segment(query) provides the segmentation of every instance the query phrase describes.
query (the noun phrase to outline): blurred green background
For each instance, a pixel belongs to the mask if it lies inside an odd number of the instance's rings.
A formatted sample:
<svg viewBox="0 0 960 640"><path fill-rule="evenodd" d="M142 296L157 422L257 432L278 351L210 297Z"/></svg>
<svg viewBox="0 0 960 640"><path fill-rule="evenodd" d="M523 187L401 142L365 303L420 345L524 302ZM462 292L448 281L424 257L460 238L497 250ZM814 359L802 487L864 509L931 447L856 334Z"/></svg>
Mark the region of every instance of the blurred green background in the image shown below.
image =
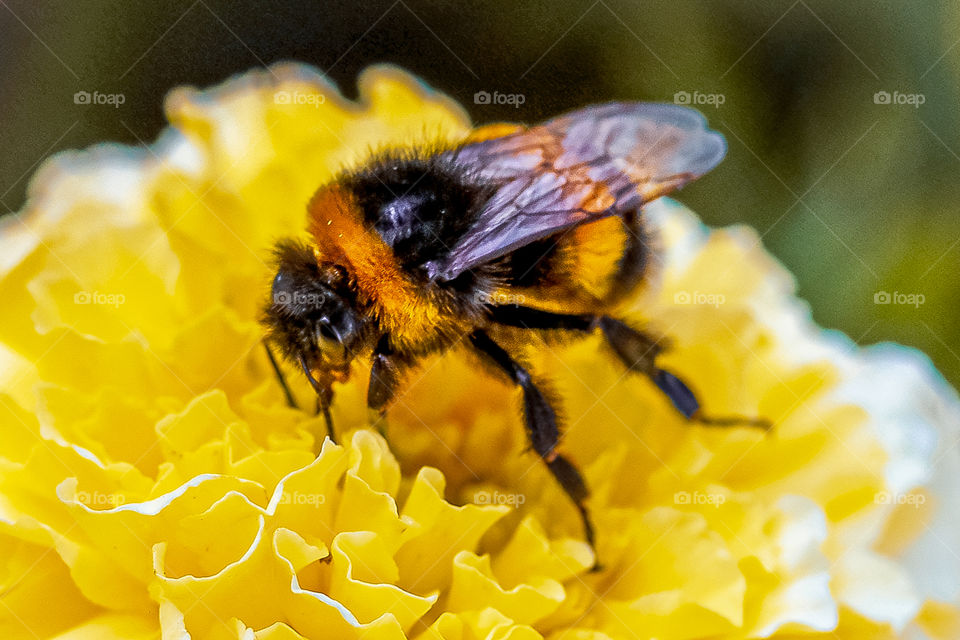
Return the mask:
<svg viewBox="0 0 960 640"><path fill-rule="evenodd" d="M728 158L718 169L679 195L712 226L744 222L758 229L767 248L789 267L820 325L841 329L861 344L892 340L923 349L956 387L960 381L960 275L960 94L960 6L948 1L707 0L546 2L438 2L407 0L355 2L262 2L215 0L141 2L98 0L74 2L0 1L0 109L0 214L21 209L29 176L44 156L106 140L133 143L153 140L164 125L161 100L169 89L180 84L211 85L243 70L286 59L306 61L325 71L350 95L358 72L372 62L396 62L463 102L477 121L502 120L536 121L565 109L612 99L676 100L696 105L729 140ZM122 106L75 104L77 91L124 94ZM523 105L473 103L477 91L523 95ZM882 291L891 295L891 304L875 303Z"/></svg>

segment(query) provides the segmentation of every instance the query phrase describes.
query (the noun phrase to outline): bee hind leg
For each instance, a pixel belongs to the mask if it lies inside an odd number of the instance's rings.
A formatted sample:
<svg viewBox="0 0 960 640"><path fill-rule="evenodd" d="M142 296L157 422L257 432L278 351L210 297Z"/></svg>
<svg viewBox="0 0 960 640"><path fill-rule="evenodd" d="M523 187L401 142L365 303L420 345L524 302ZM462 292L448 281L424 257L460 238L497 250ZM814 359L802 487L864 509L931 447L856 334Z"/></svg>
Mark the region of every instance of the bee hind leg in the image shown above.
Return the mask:
<svg viewBox="0 0 960 640"><path fill-rule="evenodd" d="M583 314L560 314L514 305L490 307L491 318L499 324L528 329L577 331L588 334L599 327L610 347L627 368L648 376L668 398L677 410L689 420L712 426L731 426L742 425L770 429L771 423L764 419L739 416L709 416L703 414L696 396L680 378L656 364L656 359L664 348L657 340L617 319L607 316Z"/></svg>
<svg viewBox="0 0 960 640"><path fill-rule="evenodd" d="M647 375L667 397L678 411L689 420L712 426L751 426L767 429L771 428L770 421L760 418L752 418L741 416L704 416L696 396L682 380L672 373L657 366L655 360L664 348L656 340L616 319L606 316L600 316L598 323L608 343L621 361L630 369Z"/></svg>
<svg viewBox="0 0 960 640"><path fill-rule="evenodd" d="M585 503L589 493L581 474L573 464L555 450L559 437L556 414L544 395L532 381L529 373L483 331L476 331L469 337L474 348L487 356L522 389L524 401L524 417L531 445L579 511L587 543L596 551L594 528ZM600 570L600 563L595 563L593 570Z"/></svg>

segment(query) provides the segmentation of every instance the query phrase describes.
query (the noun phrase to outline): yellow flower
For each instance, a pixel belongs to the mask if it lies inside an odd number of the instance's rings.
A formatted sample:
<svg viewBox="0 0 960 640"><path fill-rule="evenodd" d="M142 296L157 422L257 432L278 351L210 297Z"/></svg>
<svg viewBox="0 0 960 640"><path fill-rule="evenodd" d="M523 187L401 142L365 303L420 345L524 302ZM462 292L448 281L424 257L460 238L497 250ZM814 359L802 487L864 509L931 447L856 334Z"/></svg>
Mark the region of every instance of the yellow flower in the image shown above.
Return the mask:
<svg viewBox="0 0 960 640"><path fill-rule="evenodd" d="M347 102L326 80L304 66L285 65L244 75L210 91L176 90L166 104L172 126L148 150L109 146L55 156L34 177L26 210L0 226L0 382L0 638L449 638L924 638L960 638L958 399L919 354L893 346L859 349L844 337L819 331L793 295L793 282L746 228L709 232L676 203L660 202L645 212L664 246L659 281L628 304L628 317L673 339L665 363L691 383L710 412L763 415L777 424L770 436L748 428L712 429L686 424L647 380L626 374L591 338L568 346L533 344L529 357L552 378L567 426L562 448L586 471L604 570L594 574L575 510L525 444L516 391L473 370L456 351L423 366L390 416L389 443L367 427L362 369L338 391L334 412L342 443L321 442L322 419L287 407L262 349L257 315L271 281L266 259L274 240L302 232L305 203L318 185L375 148L438 137L461 138L470 128L463 109L395 68L372 68L361 77L358 103ZM310 388L291 371L290 380L302 406L309 406Z"/></svg>

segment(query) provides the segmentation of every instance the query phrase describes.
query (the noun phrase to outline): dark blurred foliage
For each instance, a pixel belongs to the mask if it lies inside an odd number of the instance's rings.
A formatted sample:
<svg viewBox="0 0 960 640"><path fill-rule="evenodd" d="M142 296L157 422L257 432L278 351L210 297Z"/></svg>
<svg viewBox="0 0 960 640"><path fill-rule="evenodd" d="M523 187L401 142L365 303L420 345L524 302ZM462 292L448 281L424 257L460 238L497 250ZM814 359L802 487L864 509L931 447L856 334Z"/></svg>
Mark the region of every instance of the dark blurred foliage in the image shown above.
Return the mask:
<svg viewBox="0 0 960 640"><path fill-rule="evenodd" d="M182 84L208 86L247 69L289 58L313 63L352 95L357 74L371 62L396 62L464 103L478 122L498 119L534 121L568 108L611 99L673 100L682 91L694 101L722 95L723 103L698 105L731 146L727 160L712 174L680 195L711 226L744 222L758 229L766 246L798 277L800 294L811 302L818 323L843 330L860 343L893 340L924 349L955 384L960 380L960 275L960 111L957 107L960 64L960 7L949 1L717 0L538 2L438 2L410 0L351 2L156 1L86 0L78 2L0 1L0 106L0 190L4 213L21 208L27 181L37 163L54 151L110 140L136 144L153 139L164 125L161 102L169 88ZM126 102L118 107L73 104L75 91L123 92ZM473 104L476 91L523 94L522 106ZM923 305L874 304L876 292L923 295ZM876 92L885 92L923 105L877 103Z"/></svg>

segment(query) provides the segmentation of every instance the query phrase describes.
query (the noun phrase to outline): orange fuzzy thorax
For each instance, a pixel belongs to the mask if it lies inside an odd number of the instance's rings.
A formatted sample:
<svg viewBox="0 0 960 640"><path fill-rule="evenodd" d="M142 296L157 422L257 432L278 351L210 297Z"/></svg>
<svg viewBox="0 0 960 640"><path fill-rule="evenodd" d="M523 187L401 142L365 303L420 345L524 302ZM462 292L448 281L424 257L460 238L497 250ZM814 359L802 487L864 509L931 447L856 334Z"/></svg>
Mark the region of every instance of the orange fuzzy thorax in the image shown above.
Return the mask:
<svg viewBox="0 0 960 640"><path fill-rule="evenodd" d="M332 262L345 268L355 285L359 302L376 316L381 326L397 343L412 345L430 333L452 321L424 291L422 286L414 282L397 261L392 249L372 230L363 225L362 213L350 194L336 184L320 189L308 205L309 230L315 241L314 252L319 262Z"/></svg>

